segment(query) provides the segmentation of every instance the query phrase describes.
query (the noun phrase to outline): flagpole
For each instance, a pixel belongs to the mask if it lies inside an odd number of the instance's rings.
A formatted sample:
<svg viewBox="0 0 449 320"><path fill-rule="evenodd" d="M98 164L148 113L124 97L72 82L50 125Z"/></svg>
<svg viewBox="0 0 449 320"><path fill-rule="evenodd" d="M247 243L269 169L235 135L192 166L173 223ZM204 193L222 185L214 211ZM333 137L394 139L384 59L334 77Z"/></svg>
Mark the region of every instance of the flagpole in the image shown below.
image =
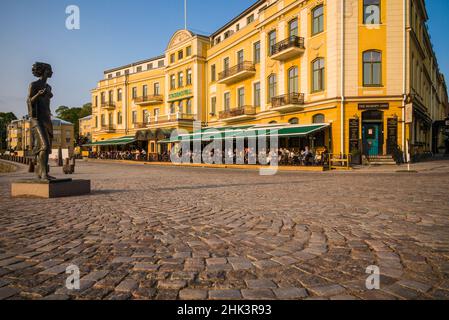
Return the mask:
<svg viewBox="0 0 449 320"><path fill-rule="evenodd" d="M187 0L184 0L184 10L185 26L185 30L187 30Z"/></svg>

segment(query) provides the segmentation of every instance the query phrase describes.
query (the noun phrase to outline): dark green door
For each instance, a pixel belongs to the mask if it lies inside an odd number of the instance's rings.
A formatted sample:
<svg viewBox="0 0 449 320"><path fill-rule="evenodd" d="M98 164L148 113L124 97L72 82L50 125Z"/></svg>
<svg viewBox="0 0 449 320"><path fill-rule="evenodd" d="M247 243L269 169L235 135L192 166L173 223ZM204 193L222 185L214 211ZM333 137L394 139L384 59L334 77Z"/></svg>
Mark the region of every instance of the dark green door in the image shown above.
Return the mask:
<svg viewBox="0 0 449 320"><path fill-rule="evenodd" d="M364 151L370 156L378 156L380 153L380 135L381 125L379 124L364 124L363 127L363 145L368 149Z"/></svg>

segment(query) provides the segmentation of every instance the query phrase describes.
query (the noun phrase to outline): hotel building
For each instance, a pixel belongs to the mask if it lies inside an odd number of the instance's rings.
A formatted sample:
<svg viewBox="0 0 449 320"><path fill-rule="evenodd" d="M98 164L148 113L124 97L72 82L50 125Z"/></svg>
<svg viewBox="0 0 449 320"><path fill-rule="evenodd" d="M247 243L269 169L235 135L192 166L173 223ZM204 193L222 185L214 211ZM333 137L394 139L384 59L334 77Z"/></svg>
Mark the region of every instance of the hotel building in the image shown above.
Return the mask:
<svg viewBox="0 0 449 320"><path fill-rule="evenodd" d="M398 150L409 151L412 156L441 150L445 140L443 122L449 111L446 83L439 69L426 24L428 17L424 0L259 0L210 36L199 35L187 30L179 30L173 35L163 55L154 58L105 71L104 77L92 92L93 116L93 143L95 147L135 143L147 149L150 155L157 156L172 146L166 141L174 129L193 130L193 121L200 121L203 128L261 128L271 126L288 133L280 141L281 145L318 147L326 145L333 153L347 154L361 152L372 156L393 154Z"/></svg>

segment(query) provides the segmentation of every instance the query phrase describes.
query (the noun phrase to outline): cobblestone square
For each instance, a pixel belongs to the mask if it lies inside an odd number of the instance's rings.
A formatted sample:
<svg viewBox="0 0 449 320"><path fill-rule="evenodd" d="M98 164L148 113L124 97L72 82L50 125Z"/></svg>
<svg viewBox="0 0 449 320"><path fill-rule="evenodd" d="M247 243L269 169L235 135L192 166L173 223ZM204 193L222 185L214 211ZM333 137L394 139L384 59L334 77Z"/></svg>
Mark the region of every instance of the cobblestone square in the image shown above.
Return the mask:
<svg viewBox="0 0 449 320"><path fill-rule="evenodd" d="M91 179L93 192L88 196L47 200L41 199L10 199L10 182L30 176L23 167L18 172L0 175L0 299L318 299L449 299L449 162L439 161L414 174L383 170L322 173L282 172L274 176L260 176L257 171L148 166L113 163L78 163L75 179ZM66 289L66 267L74 264L80 268L81 290ZM380 290L368 290L365 285L367 267L372 265L380 267Z"/></svg>

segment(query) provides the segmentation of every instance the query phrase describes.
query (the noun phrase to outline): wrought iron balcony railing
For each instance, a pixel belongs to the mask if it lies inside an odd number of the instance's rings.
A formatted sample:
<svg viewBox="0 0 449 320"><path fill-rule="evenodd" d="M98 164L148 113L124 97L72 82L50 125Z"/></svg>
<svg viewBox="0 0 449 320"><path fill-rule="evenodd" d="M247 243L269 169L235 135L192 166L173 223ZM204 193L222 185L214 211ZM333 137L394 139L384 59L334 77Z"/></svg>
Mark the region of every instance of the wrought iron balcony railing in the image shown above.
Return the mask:
<svg viewBox="0 0 449 320"><path fill-rule="evenodd" d="M304 94L302 93L291 93L283 95L271 98L272 108L278 108L283 106L292 105L303 105L304 103Z"/></svg>
<svg viewBox="0 0 449 320"><path fill-rule="evenodd" d="M240 73L246 71L251 72L255 72L255 66L253 62L248 61L244 61L244 62L237 64L237 65L230 68L224 70L223 72L219 73L218 77L219 81L224 80Z"/></svg>
<svg viewBox="0 0 449 320"><path fill-rule="evenodd" d="M290 36L290 37L284 40L277 43L271 47L271 52L270 56L272 56L282 52L290 48L295 48L304 49L304 38L296 36Z"/></svg>
<svg viewBox="0 0 449 320"><path fill-rule="evenodd" d="M253 106L243 106L237 108L223 111L219 113L219 119L225 119L237 117L246 115L250 116L251 115L255 115L256 113L256 108Z"/></svg>

